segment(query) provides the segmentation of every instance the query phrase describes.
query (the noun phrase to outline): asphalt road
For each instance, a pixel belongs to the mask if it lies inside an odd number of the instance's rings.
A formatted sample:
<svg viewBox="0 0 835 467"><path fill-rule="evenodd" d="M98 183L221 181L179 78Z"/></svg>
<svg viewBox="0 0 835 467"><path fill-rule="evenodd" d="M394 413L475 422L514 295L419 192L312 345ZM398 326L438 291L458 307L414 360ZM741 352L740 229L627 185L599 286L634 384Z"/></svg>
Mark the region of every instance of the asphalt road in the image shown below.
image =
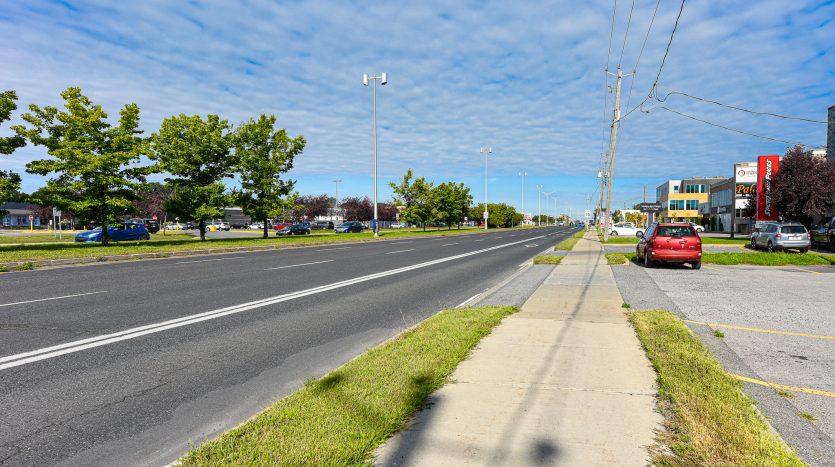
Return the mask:
<svg viewBox="0 0 835 467"><path fill-rule="evenodd" d="M9 274L0 277L0 465L160 465L174 461L192 445L242 422L273 401L300 387L309 378L320 376L375 345L444 308L453 307L503 280L536 254L577 230L554 227L443 237L421 237L382 242L291 249L77 267Z"/></svg>

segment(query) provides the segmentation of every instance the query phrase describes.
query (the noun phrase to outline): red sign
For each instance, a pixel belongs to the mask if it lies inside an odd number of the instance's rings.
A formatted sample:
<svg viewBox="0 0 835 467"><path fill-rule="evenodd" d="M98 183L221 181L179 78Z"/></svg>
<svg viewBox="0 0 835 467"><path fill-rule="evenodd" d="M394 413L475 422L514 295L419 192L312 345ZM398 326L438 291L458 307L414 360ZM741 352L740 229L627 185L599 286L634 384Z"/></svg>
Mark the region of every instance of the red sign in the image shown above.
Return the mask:
<svg viewBox="0 0 835 467"><path fill-rule="evenodd" d="M778 220L778 214L777 207L774 205L773 194L777 173L779 172L780 156L776 155L771 155L767 156L759 156L758 161L757 190L757 208L756 221L774 221Z"/></svg>
<svg viewBox="0 0 835 467"><path fill-rule="evenodd" d="M157 215L153 215L152 218L154 220L158 220L158 219Z"/></svg>
<svg viewBox="0 0 835 467"><path fill-rule="evenodd" d="M28 218L31 222L34 218L33 215L29 215Z"/></svg>

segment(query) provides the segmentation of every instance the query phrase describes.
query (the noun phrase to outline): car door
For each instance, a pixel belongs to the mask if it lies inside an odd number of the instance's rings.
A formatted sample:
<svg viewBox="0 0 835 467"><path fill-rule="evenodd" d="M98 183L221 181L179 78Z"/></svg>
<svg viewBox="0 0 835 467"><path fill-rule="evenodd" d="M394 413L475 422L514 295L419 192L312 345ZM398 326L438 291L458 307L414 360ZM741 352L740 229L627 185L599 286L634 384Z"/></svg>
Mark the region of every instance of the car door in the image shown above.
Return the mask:
<svg viewBox="0 0 835 467"><path fill-rule="evenodd" d="M758 246L763 248L767 247L769 240L773 234L776 230L776 225L772 224L767 224L760 230L760 234L757 238L757 242Z"/></svg>

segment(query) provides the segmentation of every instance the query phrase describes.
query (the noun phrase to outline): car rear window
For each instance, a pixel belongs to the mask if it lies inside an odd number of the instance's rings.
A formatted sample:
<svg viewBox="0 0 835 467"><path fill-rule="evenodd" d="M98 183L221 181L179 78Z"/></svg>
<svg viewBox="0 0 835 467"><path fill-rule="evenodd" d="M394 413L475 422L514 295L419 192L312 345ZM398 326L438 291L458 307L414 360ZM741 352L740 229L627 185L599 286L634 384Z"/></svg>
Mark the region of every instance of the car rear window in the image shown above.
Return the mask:
<svg viewBox="0 0 835 467"><path fill-rule="evenodd" d="M782 226L781 231L781 233L792 234L799 234L806 233L806 230L804 226Z"/></svg>
<svg viewBox="0 0 835 467"><path fill-rule="evenodd" d="M666 237L676 237L693 236L697 236L693 228L689 226L658 226L657 236Z"/></svg>

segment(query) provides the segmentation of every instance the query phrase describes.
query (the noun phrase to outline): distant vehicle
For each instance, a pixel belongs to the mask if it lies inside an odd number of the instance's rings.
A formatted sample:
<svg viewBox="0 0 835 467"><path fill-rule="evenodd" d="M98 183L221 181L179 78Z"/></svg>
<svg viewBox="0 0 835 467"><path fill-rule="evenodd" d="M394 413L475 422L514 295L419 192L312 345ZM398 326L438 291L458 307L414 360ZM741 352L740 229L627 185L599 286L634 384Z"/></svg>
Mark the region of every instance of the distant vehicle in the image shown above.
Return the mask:
<svg viewBox="0 0 835 467"><path fill-rule="evenodd" d="M695 229L697 233L700 232L704 232L705 230L706 229L702 226L692 222L689 222L690 225Z"/></svg>
<svg viewBox="0 0 835 467"><path fill-rule="evenodd" d="M702 245L701 239L691 225L687 223L656 223L647 228L646 232L640 231L637 235L640 239L636 249L636 260L649 269L659 262L682 263L688 263L695 269L701 269Z"/></svg>
<svg viewBox="0 0 835 467"><path fill-rule="evenodd" d="M263 224L261 223L252 223L246 228L253 230L263 230Z"/></svg>
<svg viewBox="0 0 835 467"><path fill-rule="evenodd" d="M617 223L611 228L610 232L610 236L635 236L641 229L637 227L633 223L629 222L625 222L621 223Z"/></svg>
<svg viewBox="0 0 835 467"><path fill-rule="evenodd" d="M153 219L129 219L129 222L139 223L143 224L146 229L151 233L157 233L160 229L160 225L158 221Z"/></svg>
<svg viewBox="0 0 835 467"><path fill-rule="evenodd" d="M835 217L830 218L826 218L818 225L813 226L809 232L810 240L813 244L818 244L828 246L831 251L835 252Z"/></svg>
<svg viewBox="0 0 835 467"><path fill-rule="evenodd" d="M275 235L278 236L304 235L310 234L311 230L303 224L296 224L291 226L287 226L277 231L276 231Z"/></svg>
<svg viewBox="0 0 835 467"><path fill-rule="evenodd" d="M563 221L559 221L558 224L560 226L564 226L565 224L565 222Z"/></svg>
<svg viewBox="0 0 835 467"><path fill-rule="evenodd" d="M111 241L150 240L150 234L143 224L138 222L131 222L129 221L124 223L113 226L108 226L107 231ZM102 238L102 231L101 227L97 227L91 230L78 233L75 237L75 242L101 242Z"/></svg>
<svg viewBox="0 0 835 467"><path fill-rule="evenodd" d="M752 233L750 247L754 249L764 248L771 252L778 250L796 249L803 253L807 252L811 245L809 234L805 227L801 223L788 222L786 223L768 223L763 225L759 231Z"/></svg>
<svg viewBox="0 0 835 467"><path fill-rule="evenodd" d="M575 227L583 227L585 226L584 222L579 221L575 223Z"/></svg>
<svg viewBox="0 0 835 467"><path fill-rule="evenodd" d="M228 231L232 228L228 223L221 220L213 220L205 223L205 230L208 231L212 230L219 231Z"/></svg>
<svg viewBox="0 0 835 467"><path fill-rule="evenodd" d="M184 230L184 228L182 224L176 223L173 223L165 225L164 230Z"/></svg>
<svg viewBox="0 0 835 467"><path fill-rule="evenodd" d="M333 221L315 221L309 225L311 230L331 230L335 228Z"/></svg>
<svg viewBox="0 0 835 467"><path fill-rule="evenodd" d="M390 228L395 229L402 229L407 227L408 226L404 223L400 222L395 222L390 225Z"/></svg>
<svg viewBox="0 0 835 467"><path fill-rule="evenodd" d="M182 228L182 230L189 230L196 229L198 225L193 222L188 222L181 224Z"/></svg>
<svg viewBox="0 0 835 467"><path fill-rule="evenodd" d="M443 222L430 222L426 224L429 227L445 227L447 223Z"/></svg>
<svg viewBox="0 0 835 467"><path fill-rule="evenodd" d="M335 227L335 233L362 233L365 228L361 222L357 221L347 221Z"/></svg>
<svg viewBox="0 0 835 467"><path fill-rule="evenodd" d="M279 223L272 224L272 228L276 230L280 230L292 224L287 223L283 222L279 222Z"/></svg>

